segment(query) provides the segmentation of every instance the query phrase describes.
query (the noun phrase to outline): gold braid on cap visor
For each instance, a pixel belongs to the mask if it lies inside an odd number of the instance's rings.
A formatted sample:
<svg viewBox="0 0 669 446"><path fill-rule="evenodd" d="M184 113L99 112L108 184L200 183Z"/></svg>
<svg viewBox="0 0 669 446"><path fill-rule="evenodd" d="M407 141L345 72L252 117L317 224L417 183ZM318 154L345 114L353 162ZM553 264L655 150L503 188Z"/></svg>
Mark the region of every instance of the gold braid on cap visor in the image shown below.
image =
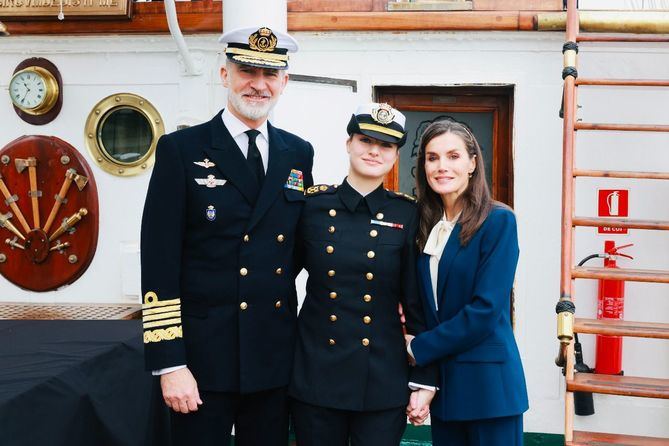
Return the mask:
<svg viewBox="0 0 669 446"><path fill-rule="evenodd" d="M284 68L288 65L286 62L278 61L271 61L264 59L256 57L249 57L240 55L231 56L233 60L243 63L257 64L262 65L266 68Z"/></svg>
<svg viewBox="0 0 669 446"><path fill-rule="evenodd" d="M252 57L266 59L281 61L288 61L289 57L287 54L278 54L249 50L241 48L229 47L224 51L228 54L233 54Z"/></svg>
<svg viewBox="0 0 669 446"><path fill-rule="evenodd" d="M374 131L392 136L396 137L401 139L404 135L402 132L377 125L373 124L364 123L360 123L359 126L360 129Z"/></svg>

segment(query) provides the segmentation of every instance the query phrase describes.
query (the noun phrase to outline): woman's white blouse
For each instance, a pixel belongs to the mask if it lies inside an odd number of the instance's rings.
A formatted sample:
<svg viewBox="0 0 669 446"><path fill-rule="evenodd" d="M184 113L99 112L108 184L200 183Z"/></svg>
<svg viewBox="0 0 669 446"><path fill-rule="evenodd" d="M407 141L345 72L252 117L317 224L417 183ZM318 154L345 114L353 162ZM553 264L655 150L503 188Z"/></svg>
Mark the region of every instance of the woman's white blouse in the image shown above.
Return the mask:
<svg viewBox="0 0 669 446"><path fill-rule="evenodd" d="M424 253L430 255L430 262L429 262L431 282L435 304L435 307L438 311L437 282L438 284L438 266L446 244L458 219L459 214L451 221L447 221L445 213L442 217L432 229L429 235L423 250Z"/></svg>

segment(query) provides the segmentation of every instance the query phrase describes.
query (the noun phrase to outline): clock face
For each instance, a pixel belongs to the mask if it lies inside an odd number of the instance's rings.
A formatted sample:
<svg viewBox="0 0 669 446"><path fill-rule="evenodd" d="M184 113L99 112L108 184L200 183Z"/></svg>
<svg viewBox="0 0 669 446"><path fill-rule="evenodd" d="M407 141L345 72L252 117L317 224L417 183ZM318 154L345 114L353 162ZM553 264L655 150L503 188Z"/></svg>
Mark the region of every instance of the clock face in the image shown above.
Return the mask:
<svg viewBox="0 0 669 446"><path fill-rule="evenodd" d="M12 79L9 86L10 96L14 104L21 109L33 109L38 107L43 104L46 99L47 89L45 79L38 73L31 70L18 72Z"/></svg>

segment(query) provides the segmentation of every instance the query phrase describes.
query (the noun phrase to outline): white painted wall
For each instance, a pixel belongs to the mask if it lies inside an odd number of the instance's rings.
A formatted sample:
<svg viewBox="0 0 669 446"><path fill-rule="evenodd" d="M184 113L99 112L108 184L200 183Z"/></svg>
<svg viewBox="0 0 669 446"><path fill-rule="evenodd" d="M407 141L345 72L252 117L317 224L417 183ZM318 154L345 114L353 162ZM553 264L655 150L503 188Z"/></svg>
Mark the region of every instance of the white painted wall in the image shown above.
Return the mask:
<svg viewBox="0 0 669 446"><path fill-rule="evenodd" d="M554 306L559 294L561 187L561 120L556 116L560 105L563 33L468 33L424 32L416 33L297 33L302 49L290 62L294 73L358 80L357 94L345 87L290 83L274 115L275 124L304 136L316 146L315 177L318 182L339 182L346 173L347 162L343 145L346 123L356 104L371 100L374 87L384 85L449 85L499 83L515 85L514 138L514 162L515 204L519 225L521 254L516 283L516 331L530 390L531 408L524 419L526 432L563 432L563 379L553 362L556 351ZM204 61L204 75L196 78L182 78L174 45L167 36L52 37L3 39L0 48L0 110L0 147L23 134L57 135L77 147L92 165L100 195L101 224L98 251L88 272L74 284L58 292L36 293L21 291L0 277L0 301L138 301L137 246L141 211L149 175L120 179L96 168L83 144L83 124L93 104L110 93L128 91L146 96L161 112L169 132L180 122L194 123L209 119L226 101L218 76L216 34L187 37L188 46ZM43 128L27 125L14 114L6 90L12 71L22 59L32 56L46 57L60 67L65 85L64 109L58 119ZM585 135L579 136L579 165L605 168L669 170L669 136L653 135L643 139L637 134ZM582 48L580 72L584 76L661 78L669 72L669 48L659 45L618 45ZM578 428L669 437L669 405L664 401L595 396L597 416L576 421ZM667 93L656 89L634 100L626 91L612 88L586 91L579 96L584 120L668 123ZM634 187L631 183L584 181L578 192L577 214L595 214L594 188L631 186L632 216L640 218L668 218L667 186L654 182ZM669 343L657 341L625 340L624 368L629 375L669 376ZM666 320L669 308L666 286L629 284L626 313L630 320ZM669 269L669 248L666 234L636 233L620 239L638 244L629 252L638 258L623 265ZM580 315L594 315L596 286L586 282L577 284L576 297ZM576 258L600 249L604 239L585 229L578 232ZM587 362L593 365L592 339L584 339Z"/></svg>

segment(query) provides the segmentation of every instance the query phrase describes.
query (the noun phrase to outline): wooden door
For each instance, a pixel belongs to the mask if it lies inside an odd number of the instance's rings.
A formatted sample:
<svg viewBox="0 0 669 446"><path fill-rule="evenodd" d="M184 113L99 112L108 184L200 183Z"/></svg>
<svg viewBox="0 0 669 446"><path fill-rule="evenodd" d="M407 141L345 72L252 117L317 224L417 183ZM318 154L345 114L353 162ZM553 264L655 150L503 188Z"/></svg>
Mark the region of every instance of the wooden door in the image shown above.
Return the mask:
<svg viewBox="0 0 669 446"><path fill-rule="evenodd" d="M449 117L464 122L469 125L482 148L486 170L486 175L494 198L513 207L512 111L513 107L513 86L414 87L389 87L376 87L375 96L377 101L388 103L402 112L407 116L408 141L400 151L400 159L386 179L385 187L414 195L413 174L422 130L432 121Z"/></svg>

